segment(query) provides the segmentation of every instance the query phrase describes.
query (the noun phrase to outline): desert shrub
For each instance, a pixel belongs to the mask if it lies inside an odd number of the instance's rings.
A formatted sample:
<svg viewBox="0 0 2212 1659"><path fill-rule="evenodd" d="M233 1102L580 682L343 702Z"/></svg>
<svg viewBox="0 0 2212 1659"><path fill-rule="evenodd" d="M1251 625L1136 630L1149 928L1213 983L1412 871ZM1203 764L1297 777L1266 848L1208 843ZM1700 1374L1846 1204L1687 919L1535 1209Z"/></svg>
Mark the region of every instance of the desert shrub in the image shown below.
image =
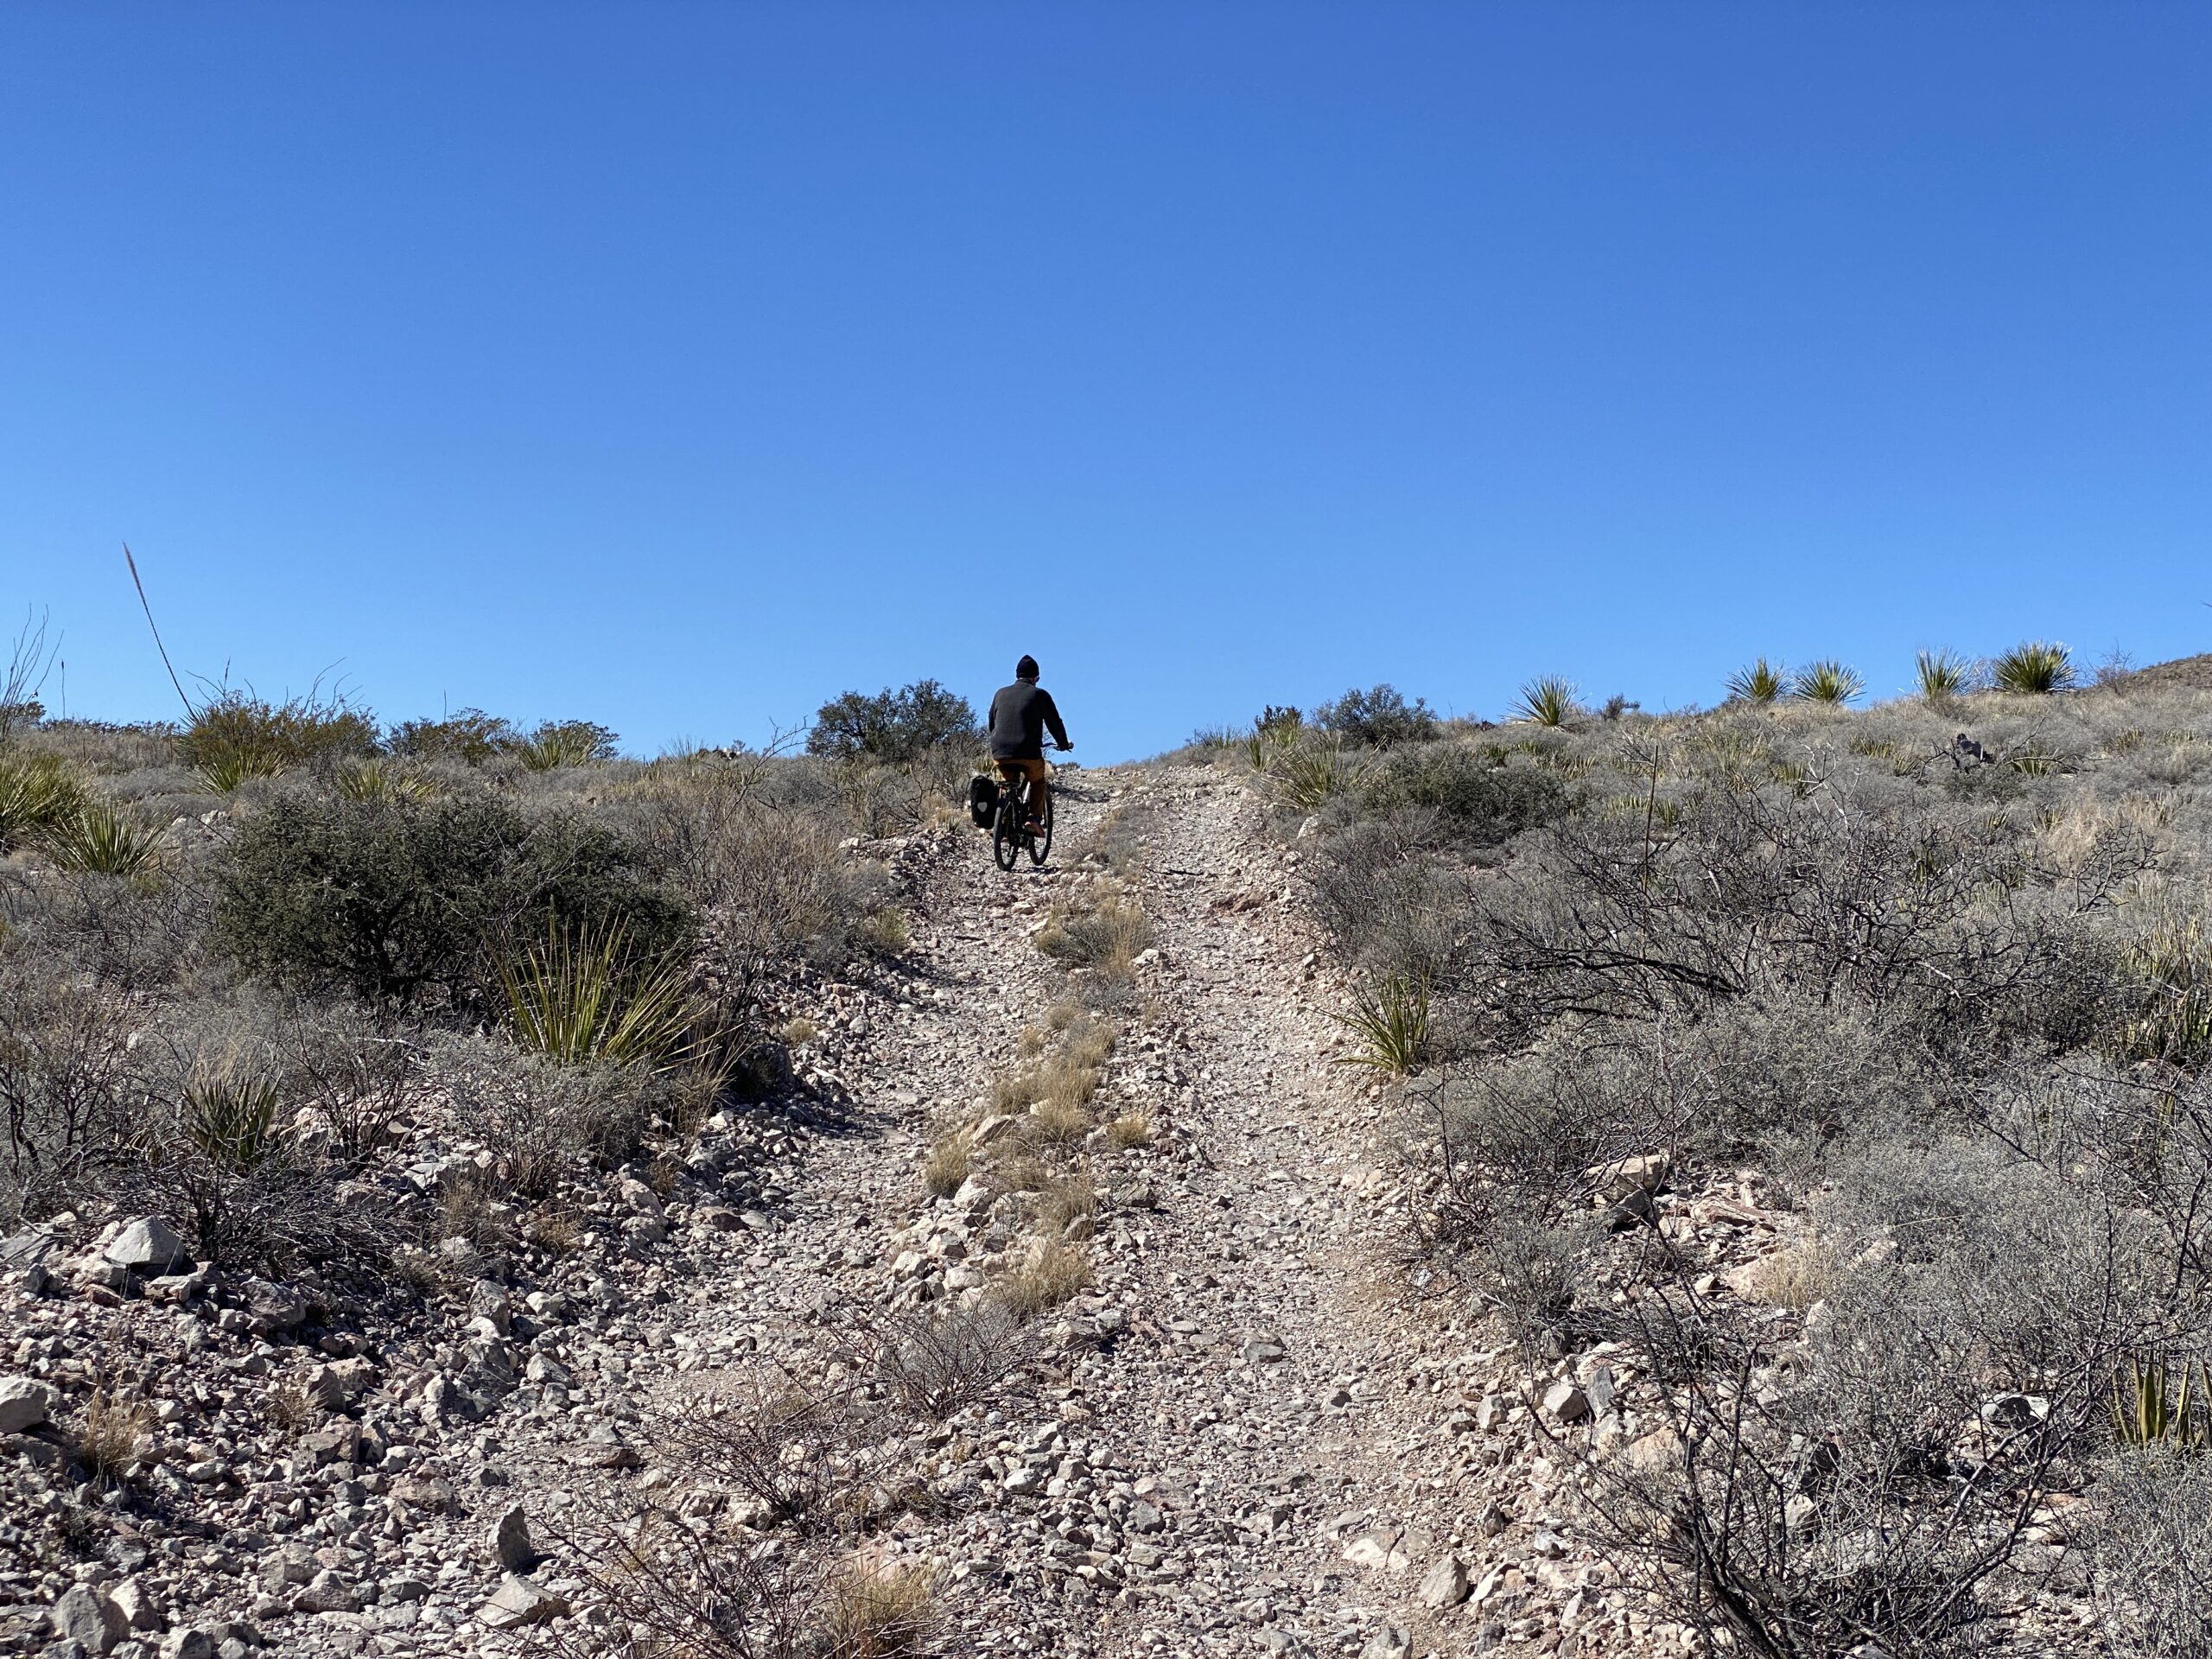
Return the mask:
<svg viewBox="0 0 2212 1659"><path fill-rule="evenodd" d="M1352 689L1316 709L1313 721L1322 730L1345 743L1387 750L1406 744L1428 741L1438 736L1438 719L1423 700L1417 698L1409 704L1396 690L1386 683L1364 690Z"/></svg>
<svg viewBox="0 0 2212 1659"><path fill-rule="evenodd" d="M203 883L189 880L147 880L143 870L135 877L64 869L44 875L35 884L0 891L0 918L16 936L19 947L85 969L105 984L137 992L150 991L209 969L204 959L209 898Z"/></svg>
<svg viewBox="0 0 2212 1659"><path fill-rule="evenodd" d="M1817 705L1840 708L1856 699L1865 690L1865 677L1837 659L1821 659L1796 672L1791 678L1790 696L1796 701Z"/></svg>
<svg viewBox="0 0 2212 1659"><path fill-rule="evenodd" d="M1402 972L1388 974L1362 982L1353 990L1351 1010L1338 1016L1351 1041L1340 1062L1358 1065L1386 1076L1409 1077L1427 1057L1430 1035L1430 993L1426 981Z"/></svg>
<svg viewBox="0 0 2212 1659"><path fill-rule="evenodd" d="M1459 931L1454 917L1461 902L1464 878L1436 855L1426 819L1395 817L1357 823L1324 842L1312 866L1316 912L1334 936L1343 941L1357 961L1377 971L1433 979L1454 953Z"/></svg>
<svg viewBox="0 0 2212 1659"><path fill-rule="evenodd" d="M1555 772L1530 765L1497 764L1480 753L1456 746L1437 745L1391 756L1363 774L1360 792L1363 810L1381 816L1415 807L1432 810L1450 839L1473 847L1497 846L1526 830L1548 822L1569 810L1573 799Z"/></svg>
<svg viewBox="0 0 2212 1659"><path fill-rule="evenodd" d="M618 922L604 934L572 931L550 921L543 938L503 957L499 969L512 1036L518 1046L562 1065L639 1065L652 1069L668 1069L698 1057L707 1014L693 995L688 963L675 957L639 960L629 949L623 923Z"/></svg>
<svg viewBox="0 0 2212 1659"><path fill-rule="evenodd" d="M1780 698L1788 685L1784 669L1763 656L1729 676L1725 684L1728 701L1757 706L1771 706Z"/></svg>
<svg viewBox="0 0 2212 1659"><path fill-rule="evenodd" d="M452 760L479 766L513 747L519 736L510 721L474 709L466 709L438 720L420 719L404 722L391 730L387 741L392 753L420 760Z"/></svg>
<svg viewBox="0 0 2212 1659"><path fill-rule="evenodd" d="M530 1198L546 1198L579 1161L593 1158L620 1160L634 1151L653 1114L669 1098L665 1083L645 1068L601 1064L563 1065L493 1039L454 1037L429 1045L431 1077L449 1096L464 1130L492 1154L492 1173L505 1188Z"/></svg>
<svg viewBox="0 0 2212 1659"><path fill-rule="evenodd" d="M433 785L423 773L380 755L344 762L335 768L330 779L336 792L343 798L357 801L382 801L423 798L434 791Z"/></svg>
<svg viewBox="0 0 2212 1659"><path fill-rule="evenodd" d="M342 696L327 698L314 693L276 705L243 691L225 690L196 711L175 747L181 760L213 779L226 779L217 786L226 791L247 778L271 776L303 765L374 753L378 746L378 728L372 715L349 706Z"/></svg>
<svg viewBox="0 0 2212 1659"><path fill-rule="evenodd" d="M215 868L215 939L246 970L284 986L315 994L344 988L368 1000L407 1007L429 999L477 1004L489 1000L498 983L493 952L501 938L538 931L550 914L565 925L622 930L629 948L641 957L664 956L684 944L693 926L689 906L642 875L637 850L607 830L568 817L532 823L506 803L481 792L424 801L357 801L288 796L245 823Z"/></svg>
<svg viewBox="0 0 2212 1659"><path fill-rule="evenodd" d="M2166 1445L2117 1452L2100 1467L2086 1535L2098 1567L2094 1580L2100 1622L2113 1651L2129 1659L2177 1659L2212 1650L2212 1461Z"/></svg>
<svg viewBox="0 0 2212 1659"><path fill-rule="evenodd" d="M870 1315L868 1326L870 1363L894 1403L913 1417L940 1421L966 1408L994 1402L1037 1354L1036 1335L1001 1308L986 1300L918 1313Z"/></svg>
<svg viewBox="0 0 2212 1659"><path fill-rule="evenodd" d="M138 1024L128 1000L65 960L18 947L0 949L0 1109L6 1116L6 1192L0 1194L0 1226L69 1205L99 1165L111 1158L133 1120L145 1089L140 1066L127 1041Z"/></svg>
<svg viewBox="0 0 2212 1659"><path fill-rule="evenodd" d="M981 732L975 711L967 700L931 679L870 696L851 690L823 705L806 743L809 753L842 760L866 759L897 763L915 761L930 750L948 747L972 747Z"/></svg>
<svg viewBox="0 0 2212 1659"><path fill-rule="evenodd" d="M1286 806L1305 813L1321 809L1363 776L1364 769L1330 745L1300 740L1277 747L1266 755L1264 767L1276 799Z"/></svg>

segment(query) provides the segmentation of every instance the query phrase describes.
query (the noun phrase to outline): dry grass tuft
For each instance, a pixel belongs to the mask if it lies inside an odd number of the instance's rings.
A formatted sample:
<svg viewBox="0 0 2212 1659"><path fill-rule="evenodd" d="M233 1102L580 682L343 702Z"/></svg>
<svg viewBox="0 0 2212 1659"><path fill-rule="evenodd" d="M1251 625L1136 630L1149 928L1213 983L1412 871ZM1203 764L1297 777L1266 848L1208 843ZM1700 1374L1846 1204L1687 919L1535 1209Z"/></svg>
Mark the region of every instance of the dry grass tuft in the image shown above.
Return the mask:
<svg viewBox="0 0 2212 1659"><path fill-rule="evenodd" d="M923 1180L927 1190L937 1198L949 1198L957 1192L973 1170L972 1151L965 1136L956 1133L938 1140L931 1148L923 1167Z"/></svg>
<svg viewBox="0 0 2212 1659"><path fill-rule="evenodd" d="M1151 922L1142 909L1110 887L1103 887L1087 901L1055 905L1046 928L1036 937L1039 950L1065 967L1087 969L1110 978L1128 978L1134 970L1134 958L1149 944L1153 932Z"/></svg>
<svg viewBox="0 0 2212 1659"><path fill-rule="evenodd" d="M77 1436L74 1449L77 1460L98 1482L112 1483L121 1480L136 1459L137 1443L153 1422L149 1408L143 1402L111 1400L104 1390L96 1392L87 1407L84 1426Z"/></svg>
<svg viewBox="0 0 2212 1659"><path fill-rule="evenodd" d="M994 1288L1000 1302L1020 1318L1033 1318L1065 1302L1090 1282L1090 1262L1088 1251L1074 1245L1040 1240L1027 1262L1000 1280Z"/></svg>
<svg viewBox="0 0 2212 1659"><path fill-rule="evenodd" d="M823 1586L815 1641L808 1649L830 1659L912 1659L936 1649L943 1623L933 1571L925 1566L855 1557L833 1572Z"/></svg>
<svg viewBox="0 0 2212 1659"><path fill-rule="evenodd" d="M1049 1184L1039 1197L1036 1213L1046 1236L1065 1240L1089 1237L1098 1211L1098 1196L1095 1183L1087 1171L1080 1170Z"/></svg>
<svg viewBox="0 0 2212 1659"><path fill-rule="evenodd" d="M580 1217L570 1208L548 1203L533 1211L524 1225L524 1235L528 1243L555 1255L569 1255L582 1246L586 1230Z"/></svg>
<svg viewBox="0 0 2212 1659"><path fill-rule="evenodd" d="M1737 1278L1739 1292L1745 1300L1802 1313L1827 1294L1830 1266L1815 1241L1805 1240L1785 1246L1751 1263Z"/></svg>
<svg viewBox="0 0 2212 1659"><path fill-rule="evenodd" d="M818 1027L811 1020L803 1016L791 1018L785 1024L780 1032L781 1039L788 1046L796 1048L816 1039L820 1034Z"/></svg>
<svg viewBox="0 0 2212 1659"><path fill-rule="evenodd" d="M1125 1113L1112 1120L1107 1126L1109 1143L1116 1148L1124 1150L1152 1144L1157 1135L1154 1122L1150 1111L1140 1109Z"/></svg>

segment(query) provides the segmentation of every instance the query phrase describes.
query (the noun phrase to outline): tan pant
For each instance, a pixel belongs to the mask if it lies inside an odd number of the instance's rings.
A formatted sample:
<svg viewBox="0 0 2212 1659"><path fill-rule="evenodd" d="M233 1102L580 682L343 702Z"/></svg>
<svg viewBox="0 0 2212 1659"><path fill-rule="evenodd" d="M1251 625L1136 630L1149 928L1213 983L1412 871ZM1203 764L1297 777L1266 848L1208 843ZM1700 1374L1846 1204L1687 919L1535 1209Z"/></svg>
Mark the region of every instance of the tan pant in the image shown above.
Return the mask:
<svg viewBox="0 0 2212 1659"><path fill-rule="evenodd" d="M1050 765L1041 758L998 759L995 763L1005 781L1020 786L1020 797L1027 817L1033 820L1039 819L1041 810L1042 791L1051 774Z"/></svg>

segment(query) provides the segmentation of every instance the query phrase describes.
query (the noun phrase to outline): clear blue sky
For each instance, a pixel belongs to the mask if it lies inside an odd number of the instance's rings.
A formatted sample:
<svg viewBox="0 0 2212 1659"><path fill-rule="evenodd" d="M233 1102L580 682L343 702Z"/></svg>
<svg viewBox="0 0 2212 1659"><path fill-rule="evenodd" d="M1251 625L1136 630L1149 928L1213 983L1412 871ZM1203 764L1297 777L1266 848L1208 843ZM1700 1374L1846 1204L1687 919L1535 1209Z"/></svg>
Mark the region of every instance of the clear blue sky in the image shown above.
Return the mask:
<svg viewBox="0 0 2212 1659"><path fill-rule="evenodd" d="M48 609L66 636L71 713L130 719L175 709L120 563L130 542L181 664L281 694L333 664L388 719L462 706L605 720L642 753L672 739L758 738L839 691L936 676L981 701L1031 649L1093 761L1169 747L1196 727L1384 679L1458 712L1496 714L1539 671L1657 706L1708 701L1749 654L1840 655L1891 691L1922 644L1987 652L2033 634L2150 659L2212 647L2212 10L2177 5L738 4L48 4L0 10L0 599Z"/></svg>

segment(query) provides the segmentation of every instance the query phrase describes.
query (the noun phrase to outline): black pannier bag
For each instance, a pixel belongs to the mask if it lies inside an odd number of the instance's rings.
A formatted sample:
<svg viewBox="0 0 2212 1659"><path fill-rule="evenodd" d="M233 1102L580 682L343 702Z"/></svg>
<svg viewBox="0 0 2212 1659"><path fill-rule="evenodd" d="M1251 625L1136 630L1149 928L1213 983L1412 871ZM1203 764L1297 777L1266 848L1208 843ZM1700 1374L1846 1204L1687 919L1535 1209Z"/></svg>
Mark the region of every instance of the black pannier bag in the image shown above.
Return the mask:
<svg viewBox="0 0 2212 1659"><path fill-rule="evenodd" d="M999 798L999 789L995 782L988 777L977 776L971 779L969 792L969 810L972 822L978 829L989 829L993 823Z"/></svg>

